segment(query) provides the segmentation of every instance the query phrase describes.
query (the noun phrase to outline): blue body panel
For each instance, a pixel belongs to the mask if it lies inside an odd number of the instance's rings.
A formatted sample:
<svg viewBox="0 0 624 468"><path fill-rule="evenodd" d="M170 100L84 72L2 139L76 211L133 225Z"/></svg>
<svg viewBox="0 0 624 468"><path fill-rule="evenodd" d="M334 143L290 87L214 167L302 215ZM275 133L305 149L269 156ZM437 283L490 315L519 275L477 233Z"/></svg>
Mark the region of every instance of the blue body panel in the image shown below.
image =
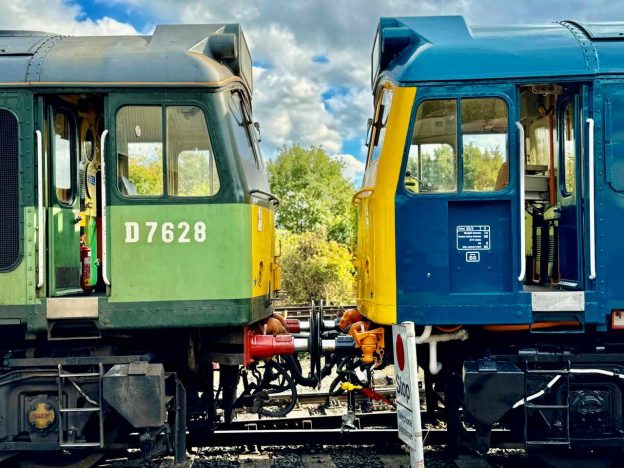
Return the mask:
<svg viewBox="0 0 624 468"><path fill-rule="evenodd" d="M592 41L587 34L587 30L594 25L583 25L573 22L565 22L534 26L509 26L469 27L461 16L381 18L380 28L404 28L411 33L411 44L382 71L397 82L418 82L525 78L564 76L586 76L601 73L624 73L624 49L618 31L624 31L624 23L615 23L611 25L613 33L607 37Z"/></svg>
<svg viewBox="0 0 624 468"><path fill-rule="evenodd" d="M401 86L418 86L408 135L410 139L417 106L425 99L488 96L504 97L509 107L508 153L510 168L509 186L500 192L415 194L407 191L400 180L395 194L397 310L398 323L409 319L419 325L430 324L531 324L536 318L531 303L531 292L524 290L517 277L520 266L520 233L518 133L514 123L521 119L519 86L535 83L568 83L575 92L569 97L579 105L575 119L578 126L576 180L581 194L567 198L561 205L563 220L560 226L561 247L568 256L561 263L561 273L585 294L584 311L569 314L586 325L593 324L600 330L607 331L613 309L624 309L624 240L624 67L624 23L601 25L564 22L541 26L469 28L461 17L419 17L415 18L382 18L377 41L389 27L398 38L409 36L409 44L385 62L381 51L378 69L373 68L373 84L389 79ZM596 280L590 279L589 211L587 198L589 178L587 117L595 120L594 140L596 229ZM490 245L480 247L479 263L468 262L460 231L467 226L487 226ZM401 174L405 174L409 145L407 141Z"/></svg>

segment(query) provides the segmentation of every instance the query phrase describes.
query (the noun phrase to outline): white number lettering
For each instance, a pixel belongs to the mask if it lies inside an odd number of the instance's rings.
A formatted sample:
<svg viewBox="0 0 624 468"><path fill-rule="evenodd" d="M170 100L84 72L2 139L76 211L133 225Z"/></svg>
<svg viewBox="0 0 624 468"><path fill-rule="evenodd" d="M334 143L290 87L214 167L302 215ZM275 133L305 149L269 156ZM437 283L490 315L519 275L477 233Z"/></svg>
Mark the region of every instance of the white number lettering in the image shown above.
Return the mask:
<svg viewBox="0 0 624 468"><path fill-rule="evenodd" d="M174 224L170 222L166 222L162 224L162 226L161 233L163 242L167 243L171 243L174 239L174 234L173 230L174 228Z"/></svg>
<svg viewBox="0 0 624 468"><path fill-rule="evenodd" d="M178 224L178 228L183 230L182 231L178 240L179 243L190 243L191 241L188 236L189 231L190 227L189 223L185 222L182 222Z"/></svg>
<svg viewBox="0 0 624 468"><path fill-rule="evenodd" d="M206 227L205 223L201 222L196 222L194 226L194 238L196 242L204 242L206 239Z"/></svg>
<svg viewBox="0 0 624 468"><path fill-rule="evenodd" d="M125 243L135 243L139 241L139 224L136 222L125 222Z"/></svg>
<svg viewBox="0 0 624 468"><path fill-rule="evenodd" d="M165 222L160 225L161 238L164 243L171 243L176 241L176 234L178 243L190 243L193 241L200 243L205 242L207 238L206 223L201 221L194 223L193 228L193 237L190 236L191 226L191 222L183 221L176 224L172 222ZM141 241L141 224L133 221L124 222L125 230L125 243L137 243ZM148 221L144 223L147 230L147 243L153 243L155 234L159 228L159 223L154 221Z"/></svg>
<svg viewBox="0 0 624 468"><path fill-rule="evenodd" d="M157 228L158 224L157 222L149 222L149 221L145 223L149 230L147 238L147 243L152 243L155 232Z"/></svg>

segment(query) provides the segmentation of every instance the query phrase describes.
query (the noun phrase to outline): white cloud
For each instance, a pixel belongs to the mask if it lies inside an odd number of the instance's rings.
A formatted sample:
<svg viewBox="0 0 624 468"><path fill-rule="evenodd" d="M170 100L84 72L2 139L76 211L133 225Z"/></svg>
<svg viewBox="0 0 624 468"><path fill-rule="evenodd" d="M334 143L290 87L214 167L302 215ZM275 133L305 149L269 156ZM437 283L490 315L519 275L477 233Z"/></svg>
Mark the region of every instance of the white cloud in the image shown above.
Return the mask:
<svg viewBox="0 0 624 468"><path fill-rule="evenodd" d="M354 156L350 154L337 154L332 156L334 158L340 161L343 165L343 176L348 180L352 182L358 187L362 179L365 167L365 163L361 161Z"/></svg>
<svg viewBox="0 0 624 468"><path fill-rule="evenodd" d="M85 18L84 13L80 6L60 0L23 0L19 1L3 0L0 3L2 10L0 17L0 29L16 29L44 31L69 35L78 35L137 34L135 28L128 24L120 22L110 17L95 19Z"/></svg>
<svg viewBox="0 0 624 468"><path fill-rule="evenodd" d="M262 126L264 155L271 157L284 145L295 143L322 146L332 154L344 153L343 141L357 138L364 139L367 118L372 114L370 82L370 56L374 34L380 16L397 16L463 14L469 24L545 23L570 17L580 20L607 20L624 15L624 2L571 0L510 2L497 0L322 0L295 1L289 0L228 0L226 7L216 1L174 0L94 0L127 12L140 12L155 23L200 23L233 22L241 23L248 39L254 60L263 66L254 68L255 80L254 106L255 116ZM132 26L110 18L85 18L83 9L74 0L0 0L3 13L0 17L0 28L48 30L65 34L136 34ZM343 90L324 100L324 93L338 88ZM311 58L320 56L328 59L316 64ZM141 29L150 30L150 24Z"/></svg>

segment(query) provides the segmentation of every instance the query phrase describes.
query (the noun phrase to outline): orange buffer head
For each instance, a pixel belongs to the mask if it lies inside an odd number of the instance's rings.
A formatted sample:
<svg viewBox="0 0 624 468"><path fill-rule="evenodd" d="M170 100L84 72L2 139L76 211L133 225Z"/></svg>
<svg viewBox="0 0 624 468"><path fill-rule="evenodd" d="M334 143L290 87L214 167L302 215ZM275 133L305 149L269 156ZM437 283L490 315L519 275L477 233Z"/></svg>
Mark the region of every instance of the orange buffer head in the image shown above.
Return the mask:
<svg viewBox="0 0 624 468"><path fill-rule="evenodd" d="M279 314L274 313L266 320L266 324L265 335L281 335L289 333L288 324L285 318Z"/></svg>
<svg viewBox="0 0 624 468"><path fill-rule="evenodd" d="M350 329L349 330L348 335L351 335L354 339L355 341L356 337L356 334L368 331L368 330L370 326L370 322L364 320L360 321L359 321L352 324Z"/></svg>
<svg viewBox="0 0 624 468"><path fill-rule="evenodd" d="M344 330L350 325L357 322L365 320L365 318L359 313L357 309L347 309L343 314L340 320L338 325L340 330Z"/></svg>
<svg viewBox="0 0 624 468"><path fill-rule="evenodd" d="M357 329L352 333L350 332L354 339L356 344L356 348L361 348L362 352L362 361L367 364L375 362L375 353L382 357L385 348L384 329L380 327L376 329L368 331L358 331ZM352 326L352 330L356 329Z"/></svg>

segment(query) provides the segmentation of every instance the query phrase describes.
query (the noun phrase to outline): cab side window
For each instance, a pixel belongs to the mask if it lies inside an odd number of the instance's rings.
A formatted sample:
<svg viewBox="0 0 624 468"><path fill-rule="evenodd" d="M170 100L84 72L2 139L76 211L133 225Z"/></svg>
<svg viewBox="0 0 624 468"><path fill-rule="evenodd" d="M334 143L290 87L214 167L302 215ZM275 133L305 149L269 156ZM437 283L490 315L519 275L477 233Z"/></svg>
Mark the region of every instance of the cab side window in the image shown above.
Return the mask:
<svg viewBox="0 0 624 468"><path fill-rule="evenodd" d="M119 192L125 197L209 197L217 193L220 187L220 181L211 145L205 116L201 108L192 106L125 106L118 111L116 132L118 157L117 164L118 184Z"/></svg>
<svg viewBox="0 0 624 468"><path fill-rule="evenodd" d="M503 190L508 184L509 178L508 149L508 110L506 102L499 98L467 98L459 100L452 99L427 100L418 105L404 179L404 188L413 193L491 192ZM458 174L463 174L460 181Z"/></svg>
<svg viewBox="0 0 624 468"><path fill-rule="evenodd" d="M231 112L232 121L232 125L234 132L234 136L239 155L243 161L255 164L256 166L260 167L260 160L256 153L256 143L252 137L251 129L252 123L247 110L238 91L234 91L228 98L228 105Z"/></svg>
<svg viewBox="0 0 624 468"><path fill-rule="evenodd" d="M220 185L205 118L201 109L195 106L167 106L166 111L167 131L166 135L167 147L167 170L169 182L168 187L168 193L173 196L189 197L196 196L211 196L218 192Z"/></svg>
<svg viewBox="0 0 624 468"><path fill-rule="evenodd" d="M457 147L457 125L456 121L457 109L457 100L449 99L447 100L432 100L421 103L418 108L409 152L404 184L407 190L416 193L430 193L453 192L457 190L457 156L455 148Z"/></svg>
<svg viewBox="0 0 624 468"><path fill-rule="evenodd" d="M117 113L117 126L116 130L118 162L118 184L120 192L127 197L143 196L162 196L164 192L164 186L162 118L162 110L160 106L125 106Z"/></svg>
<svg viewBox="0 0 624 468"><path fill-rule="evenodd" d="M392 102L393 95L393 91L383 88L381 92L373 121L369 130L369 138L366 140L369 147L369 163L377 160L381 154L381 152L385 138L386 128Z"/></svg>

